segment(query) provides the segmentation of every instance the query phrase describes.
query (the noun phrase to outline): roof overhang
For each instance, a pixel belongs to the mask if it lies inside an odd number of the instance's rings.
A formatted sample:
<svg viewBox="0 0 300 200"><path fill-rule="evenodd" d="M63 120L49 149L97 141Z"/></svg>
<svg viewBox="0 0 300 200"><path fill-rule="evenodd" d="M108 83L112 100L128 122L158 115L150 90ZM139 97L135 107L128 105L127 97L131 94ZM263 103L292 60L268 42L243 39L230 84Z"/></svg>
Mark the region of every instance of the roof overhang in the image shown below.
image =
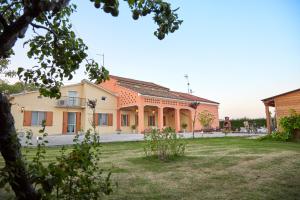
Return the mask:
<svg viewBox="0 0 300 200"><path fill-rule="evenodd" d="M184 100L172 98L161 97L157 96L147 95L140 94L140 96L155 98L161 99L172 100L174 101L175 99L175 101L186 102L190 103L195 102L195 101ZM215 105L217 106L220 104L218 103L213 103L201 101L196 101L198 102L201 104L211 105Z"/></svg>

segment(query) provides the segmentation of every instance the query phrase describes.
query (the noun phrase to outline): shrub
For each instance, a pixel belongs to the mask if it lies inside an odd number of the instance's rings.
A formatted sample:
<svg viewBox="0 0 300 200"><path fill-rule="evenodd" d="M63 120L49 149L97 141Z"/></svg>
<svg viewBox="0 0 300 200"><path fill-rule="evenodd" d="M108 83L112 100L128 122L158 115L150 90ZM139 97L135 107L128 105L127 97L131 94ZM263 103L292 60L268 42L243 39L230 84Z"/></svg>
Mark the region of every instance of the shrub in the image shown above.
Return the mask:
<svg viewBox="0 0 300 200"><path fill-rule="evenodd" d="M183 127L181 128L185 130L188 126L188 124L186 123L182 123L181 127Z"/></svg>
<svg viewBox="0 0 300 200"><path fill-rule="evenodd" d="M200 114L199 112L198 119L200 123L203 127L203 129L204 131L209 130L211 129L211 125L213 122L215 118L215 116L213 114L206 110L202 111Z"/></svg>
<svg viewBox="0 0 300 200"><path fill-rule="evenodd" d="M300 114L293 110L291 110L289 116L283 117L280 119L279 124L280 126L283 130L288 136L289 139L295 139L297 137L296 134L299 130L300 132Z"/></svg>
<svg viewBox="0 0 300 200"><path fill-rule="evenodd" d="M283 142L290 140L289 135L288 133L284 132L274 132L272 133L267 135L259 138L261 140L265 140L280 141L285 141Z"/></svg>
<svg viewBox="0 0 300 200"><path fill-rule="evenodd" d="M105 176L103 171L99 165L100 154L99 146L100 148L99 138L96 134L92 134L89 130L85 135L83 142L79 142L79 136L76 136L74 140L75 144L69 149L62 147L60 154L56 157L56 161L52 161L48 164L44 164L46 163L45 157L47 156L46 142L45 137L48 135L43 130L39 131L43 134L40 141L37 143L36 153L31 161L27 160L29 146L31 145L30 141L32 136L32 132L28 132L26 136L27 140L26 144L28 145L25 149L25 161L27 166L29 179L42 199L100 199L105 195L112 193L112 186L110 178L111 174L109 170ZM13 173L4 168L0 170L1 175L0 179L1 187L7 187L9 180L9 173Z"/></svg>
<svg viewBox="0 0 300 200"><path fill-rule="evenodd" d="M146 144L144 148L145 153L146 157L155 157L161 160L167 160L172 159L179 156L183 156L185 152L185 148L186 146L183 140L176 134L174 129L170 128L166 128L161 131L154 129L148 134L145 134L145 138Z"/></svg>

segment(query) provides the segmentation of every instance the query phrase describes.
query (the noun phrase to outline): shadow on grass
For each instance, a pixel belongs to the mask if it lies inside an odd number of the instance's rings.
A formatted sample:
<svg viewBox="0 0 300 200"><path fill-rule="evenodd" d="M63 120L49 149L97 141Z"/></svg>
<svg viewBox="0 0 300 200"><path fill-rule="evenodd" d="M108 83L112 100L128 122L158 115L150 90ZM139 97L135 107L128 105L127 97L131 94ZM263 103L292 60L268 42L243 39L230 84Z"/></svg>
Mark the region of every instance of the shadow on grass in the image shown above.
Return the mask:
<svg viewBox="0 0 300 200"><path fill-rule="evenodd" d="M161 160L156 156L153 156L149 157L141 157L129 158L126 160L133 164L143 168L150 171L156 171L158 172L167 171L171 168L178 166L178 165L187 164L194 160L197 160L198 158L199 157L191 156L176 156L172 157L167 160Z"/></svg>

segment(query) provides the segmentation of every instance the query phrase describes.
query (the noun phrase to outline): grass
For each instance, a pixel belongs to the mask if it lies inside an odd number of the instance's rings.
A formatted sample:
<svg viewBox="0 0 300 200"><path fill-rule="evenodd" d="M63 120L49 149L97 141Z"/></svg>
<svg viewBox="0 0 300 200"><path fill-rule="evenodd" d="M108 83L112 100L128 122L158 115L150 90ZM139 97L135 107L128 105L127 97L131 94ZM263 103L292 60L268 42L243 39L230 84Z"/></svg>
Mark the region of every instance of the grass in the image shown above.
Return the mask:
<svg viewBox="0 0 300 200"><path fill-rule="evenodd" d="M113 181L118 183L118 187L115 188L114 193L106 198L110 200L119 199L189 199L187 200L199 199L300 199L300 143L288 143L269 141L261 141L243 138L228 138L209 138L203 139L187 140L186 156L167 162L163 162L153 159L148 159L144 157L143 146L144 142L111 143L102 145L102 156L101 165L106 169L111 169L113 173ZM52 161L59 151L59 148L49 148L47 159ZM33 155L35 150L33 148L30 153ZM4 164L0 162L0 166Z"/></svg>

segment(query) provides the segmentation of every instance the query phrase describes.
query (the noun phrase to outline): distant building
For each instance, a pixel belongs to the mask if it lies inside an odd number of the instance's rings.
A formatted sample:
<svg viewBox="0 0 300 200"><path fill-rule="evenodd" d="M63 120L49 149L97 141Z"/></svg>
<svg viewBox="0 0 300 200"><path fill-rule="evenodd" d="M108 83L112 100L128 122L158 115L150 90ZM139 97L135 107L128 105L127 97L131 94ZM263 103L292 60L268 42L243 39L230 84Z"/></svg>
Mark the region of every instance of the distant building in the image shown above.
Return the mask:
<svg viewBox="0 0 300 200"><path fill-rule="evenodd" d="M266 117L267 121L267 127L270 134L271 132L271 118L270 114L269 107L275 107L276 119L277 123L277 127L279 127L279 121L281 117L287 116L290 114L290 110L292 109L299 113L300 113L300 88L298 89L281 94L271 97L262 100L265 106Z"/></svg>
<svg viewBox="0 0 300 200"><path fill-rule="evenodd" d="M219 124L218 109L219 103L189 94L172 91L165 87L150 82L140 81L111 75L109 80L97 85L85 80L80 83L61 87L62 98L57 100L41 97L38 92L30 92L12 95L14 97L13 102L12 111L18 131L23 131L30 129L37 133L43 120L46 120L46 132L49 134L72 134L87 130L92 128L91 123L94 117L96 124L98 133L114 133L117 131L124 133L131 133L133 128L142 133L153 128L161 129L165 127L172 127L178 132L182 130L182 124L187 124L187 132L192 130L193 109L189 106L193 101L201 102L197 110L199 112L206 110L216 116L211 128L218 128ZM96 115L93 117L92 110L86 106L87 99L97 99ZM201 125L196 117L195 130L202 130Z"/></svg>

